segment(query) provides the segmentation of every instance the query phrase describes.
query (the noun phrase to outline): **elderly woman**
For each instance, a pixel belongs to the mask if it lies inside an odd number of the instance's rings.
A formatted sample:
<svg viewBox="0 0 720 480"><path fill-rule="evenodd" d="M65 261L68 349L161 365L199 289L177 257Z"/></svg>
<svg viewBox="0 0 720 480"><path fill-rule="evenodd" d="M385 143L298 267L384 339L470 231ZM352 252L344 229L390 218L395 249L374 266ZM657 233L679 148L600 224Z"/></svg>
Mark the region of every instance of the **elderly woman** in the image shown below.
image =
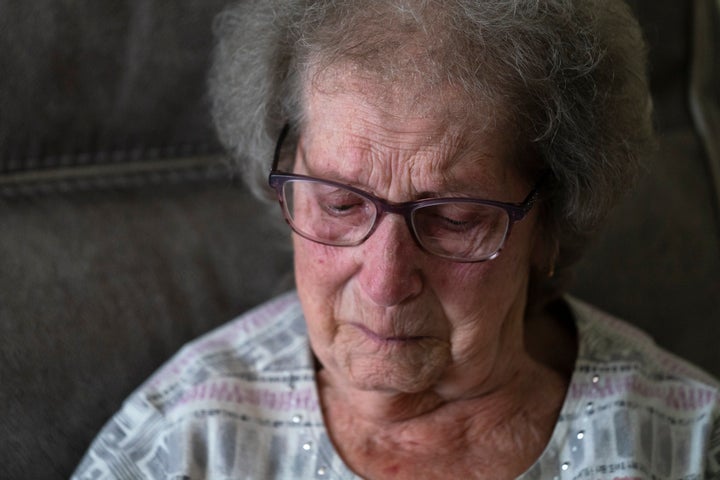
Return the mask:
<svg viewBox="0 0 720 480"><path fill-rule="evenodd" d="M621 0L506 0L262 1L242 3L220 15L216 28L219 38L211 80L215 120L222 141L239 160L247 181L262 195L272 192L293 232L296 291L279 297L188 346L132 396L96 440L76 474L76 478L354 478L383 479L478 478L495 479L720 478L720 398L717 381L655 346L643 333L562 293L563 278L613 203L632 180L643 152L652 144L650 105L644 69L644 49L638 26Z"/></svg>

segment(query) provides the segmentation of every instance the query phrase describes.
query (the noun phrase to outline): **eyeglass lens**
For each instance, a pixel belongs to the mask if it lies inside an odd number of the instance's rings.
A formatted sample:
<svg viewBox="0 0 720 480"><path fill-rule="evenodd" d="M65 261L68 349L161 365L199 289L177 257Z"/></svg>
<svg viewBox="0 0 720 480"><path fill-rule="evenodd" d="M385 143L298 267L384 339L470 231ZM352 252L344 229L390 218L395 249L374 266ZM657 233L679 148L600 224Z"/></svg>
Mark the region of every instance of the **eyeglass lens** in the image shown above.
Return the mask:
<svg viewBox="0 0 720 480"><path fill-rule="evenodd" d="M318 182L298 180L290 180L285 183L283 193L285 207L292 225L298 232L309 238L329 244L340 246L356 245L361 242L373 226L377 212L374 205L369 201L353 192L336 186Z"/></svg>
<svg viewBox="0 0 720 480"><path fill-rule="evenodd" d="M361 244L374 226L379 212L373 201L357 193L334 184L299 179L287 181L283 186L283 199L287 216L294 230L309 239L330 245L348 246ZM491 258L501 247L509 229L509 217L506 211L500 208L480 203L447 202L416 207L411 214L413 232L417 240L427 252L449 258L476 261Z"/></svg>

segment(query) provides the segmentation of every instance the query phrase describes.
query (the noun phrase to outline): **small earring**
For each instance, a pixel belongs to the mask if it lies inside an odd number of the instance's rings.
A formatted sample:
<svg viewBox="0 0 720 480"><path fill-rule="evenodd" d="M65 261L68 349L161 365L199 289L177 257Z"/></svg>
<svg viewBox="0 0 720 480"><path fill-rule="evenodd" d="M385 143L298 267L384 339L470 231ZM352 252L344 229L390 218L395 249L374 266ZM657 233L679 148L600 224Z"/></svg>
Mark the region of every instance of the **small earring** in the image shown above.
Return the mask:
<svg viewBox="0 0 720 480"><path fill-rule="evenodd" d="M547 276L549 278L553 278L555 274L555 270L557 258L559 254L559 243L555 241L555 246L553 250L553 254L552 254L549 268Z"/></svg>

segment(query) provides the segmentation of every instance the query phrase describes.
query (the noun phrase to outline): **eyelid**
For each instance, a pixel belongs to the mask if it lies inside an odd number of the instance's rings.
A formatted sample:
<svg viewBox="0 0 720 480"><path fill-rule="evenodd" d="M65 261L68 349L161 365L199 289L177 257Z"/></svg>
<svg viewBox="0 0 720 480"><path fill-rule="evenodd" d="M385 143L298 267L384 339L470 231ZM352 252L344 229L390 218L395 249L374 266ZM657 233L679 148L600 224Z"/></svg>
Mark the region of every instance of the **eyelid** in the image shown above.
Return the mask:
<svg viewBox="0 0 720 480"><path fill-rule="evenodd" d="M310 168L309 167L306 158L305 152L299 148L300 154L300 162L303 167L303 172L292 172L294 173L298 173L312 177L337 183L341 185L349 186L376 197L381 197L378 193L364 185L362 185L348 179L329 173L319 174Z"/></svg>
<svg viewBox="0 0 720 480"><path fill-rule="evenodd" d="M461 193L458 191L445 191L441 192L421 192L418 196L417 200L421 201L424 200L449 199L468 199L479 200L487 198L486 196L475 194Z"/></svg>

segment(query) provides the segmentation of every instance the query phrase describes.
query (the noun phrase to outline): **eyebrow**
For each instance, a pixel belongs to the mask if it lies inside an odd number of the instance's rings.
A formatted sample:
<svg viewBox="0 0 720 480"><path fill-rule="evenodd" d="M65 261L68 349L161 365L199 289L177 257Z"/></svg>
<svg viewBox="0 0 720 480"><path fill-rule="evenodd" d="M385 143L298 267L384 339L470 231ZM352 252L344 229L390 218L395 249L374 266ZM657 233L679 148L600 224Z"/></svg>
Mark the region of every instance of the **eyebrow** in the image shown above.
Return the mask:
<svg viewBox="0 0 720 480"><path fill-rule="evenodd" d="M468 175L465 168L464 175L442 175L440 180L443 180L442 189L417 191L408 201L424 199L447 198L467 198L485 200L490 199L512 203L517 200L503 195L506 189L502 188L492 192L483 186L484 182L480 180L481 175L477 176L476 181L464 182L463 178L474 178L472 174ZM358 189L379 197L384 197L381 193L371 188L366 184L357 181L353 178L341 174L335 169L325 172L315 172L307 159L311 158L304 147L301 135L298 140L297 149L303 166L308 175L317 178L324 179L351 186ZM484 149L471 148L476 142L466 139L460 144L456 145L456 149L450 157L448 165L443 168L452 170L455 165L467 161L480 163L485 162L490 162L494 159ZM506 175L502 175L499 179L491 179L486 185L498 184L505 185L500 179ZM329 166L340 164L342 162L330 162ZM511 164L506 166L511 169ZM343 154L337 157L342 158ZM473 158L467 159L468 156Z"/></svg>
<svg viewBox="0 0 720 480"><path fill-rule="evenodd" d="M497 199L495 195L486 192L468 193L471 188L459 188L455 189L444 189L441 191L431 191L427 190L418 192L413 197L397 202L390 203L401 203L429 199L438 199L455 198L499 201L507 203L514 203L517 199ZM370 188L367 185L355 182L340 175L318 175L310 169L305 160L304 152L301 152L301 161L307 168L308 176L315 178L331 181L352 187L367 193L371 195L388 201L385 195Z"/></svg>

